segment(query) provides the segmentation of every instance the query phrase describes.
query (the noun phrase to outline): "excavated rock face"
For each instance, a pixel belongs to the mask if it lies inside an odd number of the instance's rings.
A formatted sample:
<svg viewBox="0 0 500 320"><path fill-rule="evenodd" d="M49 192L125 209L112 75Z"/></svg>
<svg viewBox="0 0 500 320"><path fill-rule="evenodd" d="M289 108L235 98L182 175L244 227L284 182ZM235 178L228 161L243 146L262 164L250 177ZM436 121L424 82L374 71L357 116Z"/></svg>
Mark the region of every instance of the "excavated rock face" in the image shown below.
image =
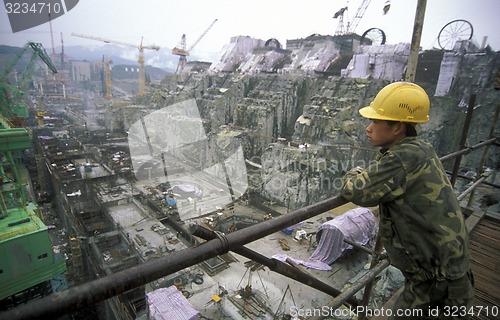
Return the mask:
<svg viewBox="0 0 500 320"><path fill-rule="evenodd" d="M334 77L324 78L293 75L263 75L217 74L192 79L170 90L158 90L145 97L140 105L122 107L113 109L113 128L126 128L139 119L141 115L186 99L195 98L208 137L220 141L213 147L222 148L222 154L230 154L234 148L233 139L237 140L243 147L245 159L262 167L249 172L250 189L293 209L336 194L340 187L340 179L345 171L356 165L367 166L374 157L376 151L369 146L365 136L365 127L369 122L357 113L360 108L369 104L379 90L388 84L389 80ZM431 97L431 120L423 126L421 136L432 143L440 156L457 150L467 108L461 106L468 95L462 91L452 91L445 96L433 97L437 83L420 83ZM473 119L467 144L472 145L484 140L488 137L499 94L490 86L475 86L477 111ZM463 165L475 169L483 152L477 152L463 158ZM491 153L486 165L492 167L498 166L498 148L491 148ZM463 87L468 75L463 75L454 82ZM200 159L200 163L212 163L213 159ZM446 166L453 165L451 160Z"/></svg>

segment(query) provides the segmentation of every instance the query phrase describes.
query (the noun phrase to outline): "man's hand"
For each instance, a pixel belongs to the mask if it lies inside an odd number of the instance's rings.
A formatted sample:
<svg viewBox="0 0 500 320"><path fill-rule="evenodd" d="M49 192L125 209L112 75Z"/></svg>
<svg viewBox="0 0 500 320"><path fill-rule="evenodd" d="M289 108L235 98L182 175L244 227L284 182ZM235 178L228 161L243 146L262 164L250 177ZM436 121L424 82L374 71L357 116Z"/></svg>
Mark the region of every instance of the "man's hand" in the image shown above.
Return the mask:
<svg viewBox="0 0 500 320"><path fill-rule="evenodd" d="M353 171L359 174L360 172L361 174L364 170L362 167L358 166L357 166L354 168L350 170Z"/></svg>

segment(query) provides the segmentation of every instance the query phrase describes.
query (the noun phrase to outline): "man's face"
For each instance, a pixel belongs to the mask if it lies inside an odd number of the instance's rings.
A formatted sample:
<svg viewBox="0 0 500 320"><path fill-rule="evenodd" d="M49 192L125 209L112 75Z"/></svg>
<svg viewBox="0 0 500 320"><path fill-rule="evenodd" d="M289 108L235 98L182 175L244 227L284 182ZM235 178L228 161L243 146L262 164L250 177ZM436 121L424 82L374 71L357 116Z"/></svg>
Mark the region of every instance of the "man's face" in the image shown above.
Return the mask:
<svg viewBox="0 0 500 320"><path fill-rule="evenodd" d="M389 148L397 142L397 130L402 123L394 124L389 124L389 122L382 120L371 119L371 123L366 127L366 133L369 140L372 146L385 148Z"/></svg>

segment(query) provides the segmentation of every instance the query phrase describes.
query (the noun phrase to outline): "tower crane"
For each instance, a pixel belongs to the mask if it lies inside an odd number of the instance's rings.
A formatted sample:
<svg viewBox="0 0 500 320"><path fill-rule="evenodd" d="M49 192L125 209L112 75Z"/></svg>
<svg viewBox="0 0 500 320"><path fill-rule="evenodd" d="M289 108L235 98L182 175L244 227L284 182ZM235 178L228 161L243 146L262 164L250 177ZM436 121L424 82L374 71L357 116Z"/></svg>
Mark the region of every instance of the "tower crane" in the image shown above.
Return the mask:
<svg viewBox="0 0 500 320"><path fill-rule="evenodd" d="M347 26L344 26L344 15L348 16L347 15L348 10L348 6L346 6L337 11L333 17L334 19L338 19L338 25L335 34L336 36L353 34L355 30L366 11L369 4L370 4L371 0L363 0L358 8L354 17L351 22L347 21ZM370 28L362 34L360 42L362 44L385 44L386 38L384 31L378 28ZM389 11L391 4L391 0L386 0L383 9L384 16Z"/></svg>
<svg viewBox="0 0 500 320"><path fill-rule="evenodd" d="M146 82L145 76L144 61L144 49L149 49L157 51L161 48L155 45L143 45L143 37L139 45L136 45L129 43L113 40L108 39L100 37L84 35L82 34L73 33L70 35L74 36L93 40L100 41L107 43L112 43L114 44L137 48L139 51L138 61L139 65L139 84L138 95L142 96L145 92Z"/></svg>
<svg viewBox="0 0 500 320"><path fill-rule="evenodd" d="M104 65L105 67L105 94L105 98L108 99L112 99L112 86L111 73L111 69L110 64L114 63L113 62L112 60L108 60L104 61L104 57L102 62L97 62L98 65Z"/></svg>
<svg viewBox="0 0 500 320"><path fill-rule="evenodd" d="M186 49L186 35L184 34L182 35L181 40L179 47L174 47L172 50L172 54L177 55L179 55L179 60L178 65L176 70L176 74L180 74L184 68L187 62L187 57L192 49L196 46L217 21L219 19L215 19L209 26L200 36L189 48L190 49Z"/></svg>
<svg viewBox="0 0 500 320"><path fill-rule="evenodd" d="M347 21L347 27L344 27L344 15L348 10L347 6L342 8L336 12L333 18L335 19L338 18L339 20L337 28L335 35L339 35L350 34L354 33L355 30L361 19L366 11L367 8L371 1L372 0L363 0L358 8L354 17L351 22Z"/></svg>

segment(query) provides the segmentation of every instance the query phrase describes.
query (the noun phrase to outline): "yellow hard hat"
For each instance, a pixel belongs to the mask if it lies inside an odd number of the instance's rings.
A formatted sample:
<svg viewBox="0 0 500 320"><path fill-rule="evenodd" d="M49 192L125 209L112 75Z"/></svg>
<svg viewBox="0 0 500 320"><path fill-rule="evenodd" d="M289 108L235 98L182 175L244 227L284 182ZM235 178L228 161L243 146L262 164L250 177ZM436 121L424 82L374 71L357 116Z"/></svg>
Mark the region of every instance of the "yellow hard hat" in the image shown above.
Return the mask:
<svg viewBox="0 0 500 320"><path fill-rule="evenodd" d="M406 82L394 82L381 89L369 106L360 109L359 112L365 118L381 120L388 120L415 123L421 123L429 121L429 115L430 101L428 96L424 89L414 83Z"/></svg>

